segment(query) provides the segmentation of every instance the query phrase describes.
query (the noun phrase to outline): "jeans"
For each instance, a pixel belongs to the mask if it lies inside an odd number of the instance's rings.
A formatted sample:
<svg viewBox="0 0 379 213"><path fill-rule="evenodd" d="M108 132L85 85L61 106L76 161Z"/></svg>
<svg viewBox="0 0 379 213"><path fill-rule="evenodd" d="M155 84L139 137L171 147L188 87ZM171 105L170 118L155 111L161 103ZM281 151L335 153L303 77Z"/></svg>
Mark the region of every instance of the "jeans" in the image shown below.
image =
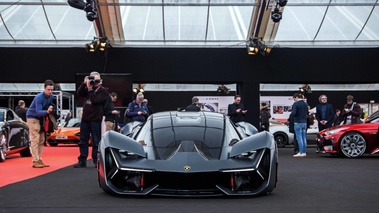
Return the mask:
<svg viewBox="0 0 379 213"><path fill-rule="evenodd" d="M80 141L79 145L80 155L78 158L80 164L86 164L86 162L88 155L88 149L90 137L92 140L92 159L95 164L97 160L98 146L101 139L101 122L83 122L83 120L80 124Z"/></svg>
<svg viewBox="0 0 379 213"><path fill-rule="evenodd" d="M306 139L307 124L305 123L295 123L294 126L295 133L298 144L299 149L299 153L306 153L307 142Z"/></svg>

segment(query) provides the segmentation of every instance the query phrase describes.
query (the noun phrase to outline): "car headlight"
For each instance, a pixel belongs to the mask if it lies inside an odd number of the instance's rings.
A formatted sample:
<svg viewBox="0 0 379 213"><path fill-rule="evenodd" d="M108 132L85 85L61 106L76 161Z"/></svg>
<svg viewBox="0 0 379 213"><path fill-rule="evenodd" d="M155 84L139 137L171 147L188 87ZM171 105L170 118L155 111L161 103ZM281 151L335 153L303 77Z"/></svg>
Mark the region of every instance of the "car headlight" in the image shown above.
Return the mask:
<svg viewBox="0 0 379 213"><path fill-rule="evenodd" d="M333 135L341 131L347 129L345 128L340 128L331 130L325 132L325 135Z"/></svg>

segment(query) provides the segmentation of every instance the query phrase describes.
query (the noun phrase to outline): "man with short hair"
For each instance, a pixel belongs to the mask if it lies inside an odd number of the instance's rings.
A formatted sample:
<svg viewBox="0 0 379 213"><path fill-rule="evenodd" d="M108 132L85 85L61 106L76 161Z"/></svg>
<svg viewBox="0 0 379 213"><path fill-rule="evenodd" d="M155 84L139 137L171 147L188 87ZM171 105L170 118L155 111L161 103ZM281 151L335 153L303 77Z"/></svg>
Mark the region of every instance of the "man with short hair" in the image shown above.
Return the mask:
<svg viewBox="0 0 379 213"><path fill-rule="evenodd" d="M353 124L362 123L362 121L360 119L361 112L361 108L360 105L355 102L353 102L354 98L352 95L348 95L346 98L347 102L344 106L344 110L341 111L341 118L342 116L344 123L343 121L344 126L346 124Z"/></svg>
<svg viewBox="0 0 379 213"><path fill-rule="evenodd" d="M107 89L101 85L102 81L99 72L91 72L90 75L85 77L84 80L79 87L77 93L81 97L85 97L83 108L83 112L81 121L80 126L80 139L79 148L80 154L78 158L78 163L74 165L74 168L85 168L88 155L89 143L90 136L92 140L92 159L96 168L97 164L97 156L98 146L101 139L101 126L103 115L104 105L109 95Z"/></svg>
<svg viewBox="0 0 379 213"><path fill-rule="evenodd" d="M18 107L15 111L15 112L22 120L26 122L26 118L27 108L25 106L25 102L23 100L19 100L18 105Z"/></svg>
<svg viewBox="0 0 379 213"><path fill-rule="evenodd" d="M49 167L49 165L42 163L42 154L44 146L45 138L45 133L44 128L41 124L41 120L43 120L49 114L53 113L54 109L52 105L51 105L54 98L53 94L54 84L53 80L46 80L44 83L44 91L36 95L28 109L26 115L27 124L29 128L30 137L31 145L30 145L32 157L32 168L40 168Z"/></svg>
<svg viewBox="0 0 379 213"><path fill-rule="evenodd" d="M117 115L120 113L117 109L116 111L113 102L115 102L117 99L117 94L114 92L110 93L109 99L111 100L107 100L105 108L105 123L106 131L113 130L115 130L116 116Z"/></svg>
<svg viewBox="0 0 379 213"><path fill-rule="evenodd" d="M307 139L306 141L307 121L308 109L308 105L303 99L303 95L299 93L295 93L293 96L295 102L292 106L292 111L289 117L293 116L294 124L294 129L296 138L298 143L299 151L297 154L293 155L293 157L306 157Z"/></svg>
<svg viewBox="0 0 379 213"><path fill-rule="evenodd" d="M197 97L193 97L192 99L192 103L185 108L185 111L199 111L201 110L199 106L198 107L199 99Z"/></svg>
<svg viewBox="0 0 379 213"><path fill-rule="evenodd" d="M239 95L235 95L234 99L234 103L228 105L228 115L233 122L236 123L244 120L245 114L246 116L247 111L244 107L244 106L241 102L241 96Z"/></svg>
<svg viewBox="0 0 379 213"><path fill-rule="evenodd" d="M143 103L144 97L143 92L142 94L141 92L137 94L136 99L128 104L127 115L129 117L133 120L131 121L136 121L145 122L147 118L149 115L148 109L146 105L146 104Z"/></svg>

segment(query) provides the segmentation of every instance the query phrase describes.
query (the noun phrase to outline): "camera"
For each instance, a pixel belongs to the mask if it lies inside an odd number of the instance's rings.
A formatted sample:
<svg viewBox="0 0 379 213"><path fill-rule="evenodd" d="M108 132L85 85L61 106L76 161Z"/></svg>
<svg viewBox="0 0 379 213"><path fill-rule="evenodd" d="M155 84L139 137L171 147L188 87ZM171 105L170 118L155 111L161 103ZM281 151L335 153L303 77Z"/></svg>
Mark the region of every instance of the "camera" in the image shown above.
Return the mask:
<svg viewBox="0 0 379 213"><path fill-rule="evenodd" d="M88 77L90 85L94 85L95 83L95 81L94 76L90 76Z"/></svg>
<svg viewBox="0 0 379 213"><path fill-rule="evenodd" d="M97 84L101 83L101 80L99 79L95 79L95 77L94 76L90 76L88 77L89 83L90 85L94 85L95 83L99 83Z"/></svg>

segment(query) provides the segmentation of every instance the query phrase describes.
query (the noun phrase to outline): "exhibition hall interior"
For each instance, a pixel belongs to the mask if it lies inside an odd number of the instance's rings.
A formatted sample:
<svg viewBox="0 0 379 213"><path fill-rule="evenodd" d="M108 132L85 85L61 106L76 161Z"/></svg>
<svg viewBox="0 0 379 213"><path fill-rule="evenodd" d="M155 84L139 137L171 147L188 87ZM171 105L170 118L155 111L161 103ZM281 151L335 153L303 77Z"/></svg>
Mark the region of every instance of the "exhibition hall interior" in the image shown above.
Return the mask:
<svg viewBox="0 0 379 213"><path fill-rule="evenodd" d="M84 99L78 96L77 91L84 78L94 71L100 72L103 87L119 95L113 106L121 113L116 119L120 129L124 126L124 113L131 102L141 90L154 112L180 111L190 104L194 96L199 98L203 111L213 111L227 115L228 105L233 103L235 95L241 95L242 103L249 112L244 116L245 121L256 127L260 127L260 106L262 102L268 103L271 119L284 124L286 133L294 93L302 93L314 113L321 95L326 95L333 109L343 109L349 94L362 109L361 120L378 122L372 117L379 108L379 84L376 73L379 50L379 0L7 0L0 3L0 112L6 113L7 109L15 110L21 99L29 106L36 95L44 90L44 80L49 79L54 81L54 103L60 111L58 121L62 126L68 112L80 119L83 109ZM7 173L7 178L0 178L0 198L8 200L5 211L25 211L29 208L45 211L49 209L63 213L71 205L73 212L85 212L80 203L72 204L74 198L94 199L100 206L85 201L90 210L120 211L125 205L122 200L114 200L100 189L95 168L85 168L83 173L72 168L79 154L78 143L57 143L53 140L45 146L45 159L52 167L37 170L31 167L31 158L18 150L15 154L7 147L8 154L0 158L0 176ZM325 203L341 195L341 200L336 199L341 209L331 204L324 204L334 211L355 212L361 207L379 207L375 202L369 202L379 193L371 191L374 179L362 180L362 190L355 191L361 198L362 204L352 205L354 198L347 193L337 193L348 189L330 183L325 185L314 180L315 173L306 169L313 168L324 177L337 182L342 176L350 175L360 181L359 171L367 172L366 177L375 177L375 163L379 145L378 129L364 140L367 144L361 154L356 155L332 150L324 154L316 153L318 127L317 121L310 130L308 156L300 161L292 157L294 147L289 136L275 135L275 140L284 140L284 146L279 148L278 185L269 198L263 197L253 200L258 212L282 210L286 212L297 207L287 195L300 197L305 193L296 186L301 182L303 189L312 191L309 196L325 199ZM219 203L216 198L193 207L184 200L163 199L163 204L151 199L153 205L146 207L143 200L134 198L126 202L135 211L145 206L146 213L160 206L162 212L183 210L178 206L185 206L189 212L204 212L206 208L212 212L219 212L237 205L230 200L225 200L225 204L213 208L208 205ZM50 204L27 198L24 204L11 199L21 195L17 192L26 188L27 193L31 193L46 182L54 185L53 178L68 177L87 188L79 193L75 190L82 186L73 183L66 191L67 180L45 191L41 196L51 196L55 191L69 194L60 200L48 197ZM314 212L323 210L315 202L305 198L301 198L307 211ZM314 186L296 177L296 183L292 179L298 172L292 165L304 170L304 177L316 182ZM0 146L5 146L9 134L4 132L1 136ZM249 199L239 201L242 209L249 209ZM2 130L12 132L6 123L6 116L0 116L4 120ZM349 165L346 160L356 157L360 158ZM358 186L351 178L346 184ZM277 205L271 205L269 199L276 200ZM283 204L287 209L283 210L279 204ZM176 203L172 207L166 203ZM358 173L351 172L358 168Z"/></svg>

